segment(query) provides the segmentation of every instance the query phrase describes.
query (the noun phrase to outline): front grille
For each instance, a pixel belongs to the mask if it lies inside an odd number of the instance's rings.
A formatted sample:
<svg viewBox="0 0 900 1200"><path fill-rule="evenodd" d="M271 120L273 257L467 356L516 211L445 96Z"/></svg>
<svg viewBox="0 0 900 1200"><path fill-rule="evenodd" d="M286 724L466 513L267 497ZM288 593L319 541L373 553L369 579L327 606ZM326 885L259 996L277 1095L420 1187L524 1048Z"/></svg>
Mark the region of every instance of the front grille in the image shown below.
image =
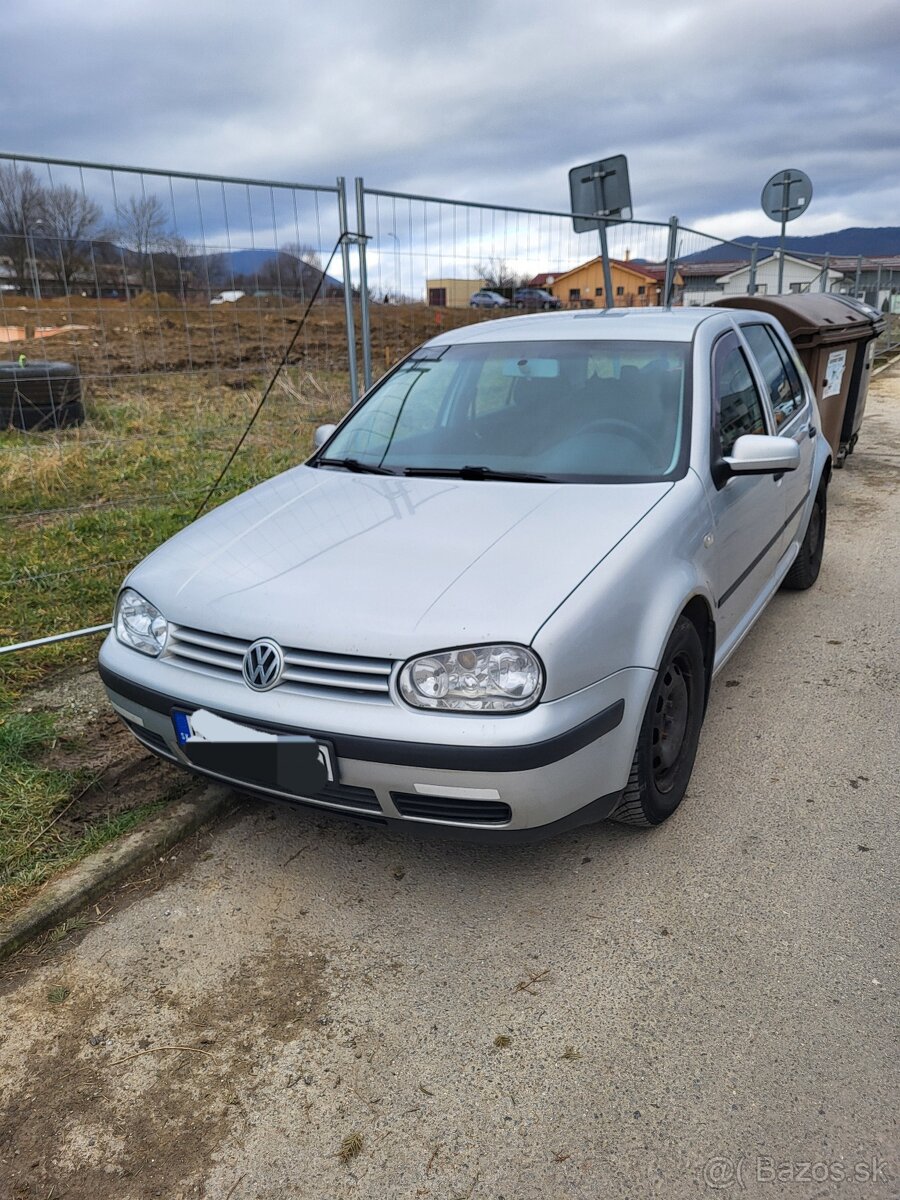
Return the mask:
<svg viewBox="0 0 900 1200"><path fill-rule="evenodd" d="M374 791L368 788L358 787L340 783L327 783L325 787L312 798L334 806L364 809L379 813L383 811Z"/></svg>
<svg viewBox="0 0 900 1200"><path fill-rule="evenodd" d="M512 815L510 805L494 800L480 800L391 792L391 797L398 811L403 816L445 822L498 825L508 823Z"/></svg>
<svg viewBox="0 0 900 1200"><path fill-rule="evenodd" d="M153 731L126 718L122 718L127 726L137 739L147 747L165 755L170 758L175 758L165 740L160 734Z"/></svg>
<svg viewBox="0 0 900 1200"><path fill-rule="evenodd" d="M284 670L277 689L310 696L352 699L380 703L390 700L389 687L393 663L390 659L342 655L282 646L285 663ZM223 679L242 679L242 661L251 641L170 624L164 658L184 668Z"/></svg>

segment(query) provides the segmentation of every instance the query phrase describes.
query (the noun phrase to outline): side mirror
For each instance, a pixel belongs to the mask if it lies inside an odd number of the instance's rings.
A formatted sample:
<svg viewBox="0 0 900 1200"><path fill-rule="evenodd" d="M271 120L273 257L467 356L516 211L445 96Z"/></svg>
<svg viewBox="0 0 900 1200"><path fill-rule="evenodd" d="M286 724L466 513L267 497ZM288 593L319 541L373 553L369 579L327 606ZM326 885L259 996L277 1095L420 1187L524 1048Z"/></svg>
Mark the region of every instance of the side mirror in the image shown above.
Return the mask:
<svg viewBox="0 0 900 1200"><path fill-rule="evenodd" d="M797 469L800 464L800 448L792 438L763 435L747 434L737 438L732 450L732 454L724 459L729 475L749 475L776 474Z"/></svg>
<svg viewBox="0 0 900 1200"><path fill-rule="evenodd" d="M326 424L320 426L315 430L314 439L314 446L317 450L326 443L338 427L334 424Z"/></svg>

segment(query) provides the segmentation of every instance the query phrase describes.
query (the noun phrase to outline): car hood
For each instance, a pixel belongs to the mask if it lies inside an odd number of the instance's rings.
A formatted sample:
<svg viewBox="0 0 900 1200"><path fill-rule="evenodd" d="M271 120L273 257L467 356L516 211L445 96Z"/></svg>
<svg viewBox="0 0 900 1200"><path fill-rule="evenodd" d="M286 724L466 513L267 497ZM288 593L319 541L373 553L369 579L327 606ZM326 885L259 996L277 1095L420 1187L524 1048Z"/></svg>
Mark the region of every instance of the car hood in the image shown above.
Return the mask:
<svg viewBox="0 0 900 1200"><path fill-rule="evenodd" d="M269 636L290 647L400 659L430 649L495 641L529 643L547 617L671 487L670 483L619 485L564 485L362 475L301 465L222 505L176 535L137 566L127 581L177 624L249 639Z"/></svg>

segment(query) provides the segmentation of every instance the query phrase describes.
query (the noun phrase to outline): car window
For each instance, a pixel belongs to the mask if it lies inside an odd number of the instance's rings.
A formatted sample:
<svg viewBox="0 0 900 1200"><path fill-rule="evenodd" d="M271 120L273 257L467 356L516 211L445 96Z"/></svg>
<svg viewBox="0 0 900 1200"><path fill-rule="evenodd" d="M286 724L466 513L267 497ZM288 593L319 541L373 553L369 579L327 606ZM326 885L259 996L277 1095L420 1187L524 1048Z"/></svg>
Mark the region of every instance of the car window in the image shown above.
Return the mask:
<svg viewBox="0 0 900 1200"><path fill-rule="evenodd" d="M713 351L713 377L714 423L719 442L719 450L722 456L730 455L737 437L747 434L766 434L766 428L763 406L748 362L735 334L728 333L718 341Z"/></svg>
<svg viewBox="0 0 900 1200"><path fill-rule="evenodd" d="M774 331L762 324L742 325L742 331L750 347L765 380L777 427L784 424L803 406L804 396L799 377L785 350L780 346Z"/></svg>
<svg viewBox="0 0 900 1200"><path fill-rule="evenodd" d="M644 481L678 477L686 471L689 436L688 344L680 343L574 339L560 342L535 341L461 344L442 347L439 361L413 356L371 392L328 445L328 458L352 457L374 467L395 472L460 469L474 465L497 471L538 474L560 482Z"/></svg>

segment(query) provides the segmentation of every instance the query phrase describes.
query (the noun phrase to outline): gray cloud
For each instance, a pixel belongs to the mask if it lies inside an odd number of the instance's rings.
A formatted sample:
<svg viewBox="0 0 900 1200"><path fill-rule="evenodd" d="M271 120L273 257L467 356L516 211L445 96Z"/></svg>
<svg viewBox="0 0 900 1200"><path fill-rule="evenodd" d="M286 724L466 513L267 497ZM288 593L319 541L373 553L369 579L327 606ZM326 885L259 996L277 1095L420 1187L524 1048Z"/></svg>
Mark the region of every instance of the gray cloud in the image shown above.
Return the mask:
<svg viewBox="0 0 900 1200"><path fill-rule="evenodd" d="M801 167L812 176L816 191L810 213L793 227L797 233L815 231L833 220L870 225L900 223L900 72L900 4L886 0L635 0L626 6L589 0L454 0L441 6L408 0L305 2L262 0L253 7L228 0L68 3L63 0L36 0L4 15L6 55L2 83L5 147L11 151L193 170L331 182L336 174L363 174L371 185L527 206L565 208L568 167L608 153L628 154L637 216L663 220L673 213L693 224L744 213L754 224L731 233L774 230L757 210L762 183L781 166Z"/></svg>

